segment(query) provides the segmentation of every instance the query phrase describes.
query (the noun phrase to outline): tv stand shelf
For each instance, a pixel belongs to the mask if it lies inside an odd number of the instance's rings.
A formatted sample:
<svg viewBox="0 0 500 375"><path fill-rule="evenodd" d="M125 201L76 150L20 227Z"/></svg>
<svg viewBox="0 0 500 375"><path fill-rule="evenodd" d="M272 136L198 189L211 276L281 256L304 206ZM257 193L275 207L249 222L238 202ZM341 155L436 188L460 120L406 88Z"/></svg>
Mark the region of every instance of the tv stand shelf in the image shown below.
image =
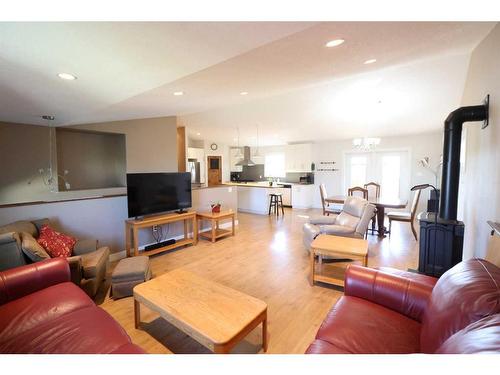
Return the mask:
<svg viewBox="0 0 500 375"><path fill-rule="evenodd" d="M138 230L144 228L150 228L154 226L183 221L184 229L184 238L173 244L147 251L143 251L140 255L144 255L148 256L156 254L186 245L196 244L198 239L197 235L198 231L197 229L196 212L194 211L187 211L183 213L175 213L151 216L140 219L129 219L125 221L126 249L127 257L139 255ZM191 228L193 235L189 238L189 221L191 221Z"/></svg>

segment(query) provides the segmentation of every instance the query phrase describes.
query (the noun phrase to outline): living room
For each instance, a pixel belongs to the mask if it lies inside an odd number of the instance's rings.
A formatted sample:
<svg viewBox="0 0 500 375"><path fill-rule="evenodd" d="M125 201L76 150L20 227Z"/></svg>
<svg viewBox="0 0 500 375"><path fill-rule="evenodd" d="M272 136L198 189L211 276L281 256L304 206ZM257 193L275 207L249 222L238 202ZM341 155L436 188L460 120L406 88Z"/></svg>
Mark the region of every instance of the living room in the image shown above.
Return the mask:
<svg viewBox="0 0 500 375"><path fill-rule="evenodd" d="M247 19L228 14L226 23L198 15L158 21L153 13L140 18L107 15L98 22L89 13L77 20L62 11L56 18L33 14L0 20L0 159L3 165L0 186L0 354L13 354L175 354L195 355L192 366L205 364L202 354L253 354L256 359L295 353L306 366L316 354L425 354L428 364L445 359L430 354L500 354L500 237L498 97L500 93L500 25L493 11L462 20L460 14L443 19L439 9L432 20L422 15L410 21L400 12L392 20L354 17L351 12L344 20L317 16ZM343 356L327 356L330 365ZM259 359L249 368L265 364Z"/></svg>

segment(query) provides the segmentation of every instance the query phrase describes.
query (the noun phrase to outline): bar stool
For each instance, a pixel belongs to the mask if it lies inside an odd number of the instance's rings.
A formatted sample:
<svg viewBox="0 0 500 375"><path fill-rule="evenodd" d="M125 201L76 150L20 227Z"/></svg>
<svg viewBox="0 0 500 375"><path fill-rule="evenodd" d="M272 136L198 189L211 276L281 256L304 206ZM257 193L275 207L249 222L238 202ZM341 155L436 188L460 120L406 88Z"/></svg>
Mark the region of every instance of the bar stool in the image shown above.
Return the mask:
<svg viewBox="0 0 500 375"><path fill-rule="evenodd" d="M271 215L271 211L273 208L275 213L278 217L279 215L279 209L281 206L282 215L284 215L283 201L282 197L282 193L270 193L269 196L270 196L269 207L269 211L268 215Z"/></svg>

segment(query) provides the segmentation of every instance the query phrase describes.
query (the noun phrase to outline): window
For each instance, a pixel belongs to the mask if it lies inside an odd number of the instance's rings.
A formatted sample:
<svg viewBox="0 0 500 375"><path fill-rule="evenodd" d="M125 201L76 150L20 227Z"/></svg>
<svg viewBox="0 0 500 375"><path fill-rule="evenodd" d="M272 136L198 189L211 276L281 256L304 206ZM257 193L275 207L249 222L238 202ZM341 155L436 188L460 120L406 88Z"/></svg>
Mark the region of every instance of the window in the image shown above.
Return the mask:
<svg viewBox="0 0 500 375"><path fill-rule="evenodd" d="M352 156L350 164L350 187L359 186L363 186L367 181L366 177L367 167L367 156Z"/></svg>
<svg viewBox="0 0 500 375"><path fill-rule="evenodd" d="M399 155L381 155L381 195L388 197L400 197L400 183L401 159Z"/></svg>
<svg viewBox="0 0 500 375"><path fill-rule="evenodd" d="M285 168L285 157L284 153L273 153L265 156L264 173L266 177L286 177Z"/></svg>
<svg viewBox="0 0 500 375"><path fill-rule="evenodd" d="M346 193L348 188L356 186L362 186L369 182L375 182L381 185L381 196L405 199L409 199L410 177L409 152L397 150L391 151L356 152L346 152L345 165L344 186Z"/></svg>

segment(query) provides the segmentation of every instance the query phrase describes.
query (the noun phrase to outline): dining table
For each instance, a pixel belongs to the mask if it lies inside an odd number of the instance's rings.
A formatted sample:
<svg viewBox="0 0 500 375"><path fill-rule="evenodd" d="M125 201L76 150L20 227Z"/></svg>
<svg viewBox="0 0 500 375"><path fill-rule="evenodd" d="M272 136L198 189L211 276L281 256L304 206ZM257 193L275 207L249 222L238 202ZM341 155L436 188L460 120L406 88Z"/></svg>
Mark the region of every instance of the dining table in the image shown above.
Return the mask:
<svg viewBox="0 0 500 375"><path fill-rule="evenodd" d="M378 237L386 237L386 229L384 225L385 215L385 209L388 208L398 209L405 208L407 205L408 201L395 197L373 197L368 199L369 203L370 203L376 206L377 224ZM330 196L325 198L325 203L344 204L344 203L348 196L346 195L338 195L334 196Z"/></svg>

